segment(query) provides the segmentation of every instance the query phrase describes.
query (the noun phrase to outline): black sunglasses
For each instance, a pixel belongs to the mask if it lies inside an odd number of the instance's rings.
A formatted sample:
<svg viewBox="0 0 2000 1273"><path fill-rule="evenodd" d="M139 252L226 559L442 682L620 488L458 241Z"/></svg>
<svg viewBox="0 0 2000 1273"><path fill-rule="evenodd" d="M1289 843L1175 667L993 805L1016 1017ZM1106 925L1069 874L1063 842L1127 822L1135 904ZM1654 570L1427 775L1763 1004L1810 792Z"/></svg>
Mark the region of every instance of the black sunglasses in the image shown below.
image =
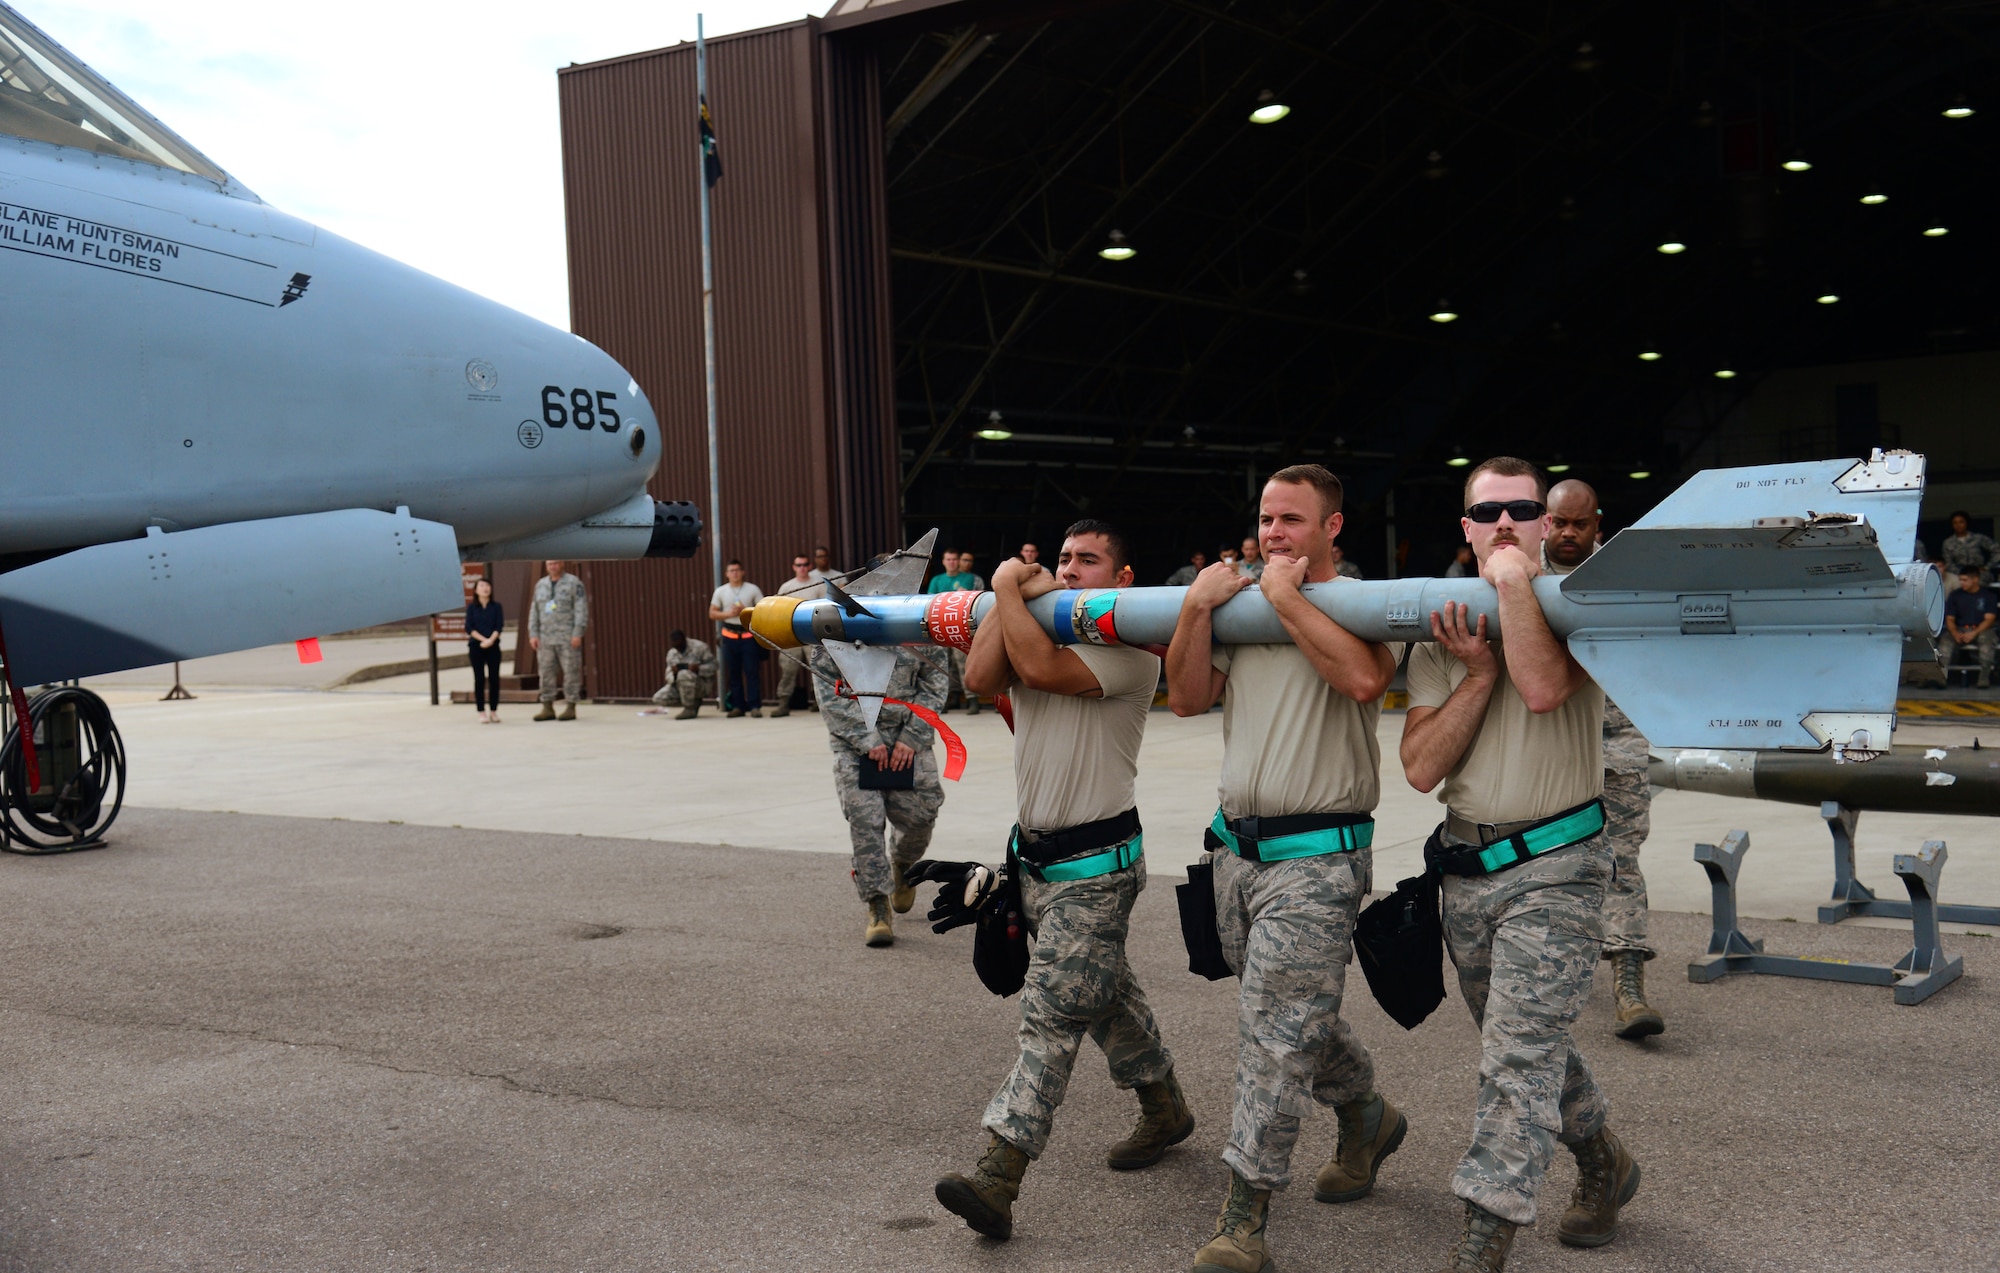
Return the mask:
<svg viewBox="0 0 2000 1273"><path fill-rule="evenodd" d="M1542 502L1533 500L1487 501L1474 504L1465 510L1465 515L1472 521L1483 524L1496 523L1504 511L1515 523L1523 523L1541 518L1546 513L1546 507Z"/></svg>

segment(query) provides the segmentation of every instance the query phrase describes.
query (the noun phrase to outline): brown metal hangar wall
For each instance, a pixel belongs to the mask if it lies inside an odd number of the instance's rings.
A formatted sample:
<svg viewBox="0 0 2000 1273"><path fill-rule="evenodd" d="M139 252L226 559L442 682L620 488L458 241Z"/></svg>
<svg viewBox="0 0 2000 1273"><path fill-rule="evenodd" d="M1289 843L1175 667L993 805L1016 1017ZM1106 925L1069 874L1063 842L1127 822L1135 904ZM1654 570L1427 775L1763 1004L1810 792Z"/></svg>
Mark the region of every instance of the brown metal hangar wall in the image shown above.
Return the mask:
<svg viewBox="0 0 2000 1273"><path fill-rule="evenodd" d="M719 520L725 558L742 558L751 580L770 591L788 576L792 554L835 539L827 406L815 25L810 21L717 39L709 44L709 101L717 126L724 172L714 191L721 508L709 509L694 46L690 44L562 70L559 80L573 330L620 360L642 385L661 423L663 460L650 488L657 497L694 500L712 527ZM660 686L668 631L709 637L710 556L706 542L692 560L585 563L592 613L585 651L589 693L596 698L642 698Z"/></svg>

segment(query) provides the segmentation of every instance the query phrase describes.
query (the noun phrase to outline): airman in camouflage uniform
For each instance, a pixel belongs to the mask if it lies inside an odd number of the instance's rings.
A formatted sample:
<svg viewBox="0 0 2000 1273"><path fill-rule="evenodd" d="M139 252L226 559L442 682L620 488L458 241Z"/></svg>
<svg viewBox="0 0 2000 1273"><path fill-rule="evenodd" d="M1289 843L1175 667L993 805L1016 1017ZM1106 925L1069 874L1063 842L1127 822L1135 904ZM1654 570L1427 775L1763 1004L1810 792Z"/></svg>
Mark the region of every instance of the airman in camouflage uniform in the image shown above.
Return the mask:
<svg viewBox="0 0 2000 1273"><path fill-rule="evenodd" d="M1946 588L1956 586L1956 577L1960 571L1968 568L1978 571L1982 585L1993 581L1993 564L2000 555L2000 548L1990 536L1970 531L1968 513L1956 511L1950 515L1949 523L1952 533L1941 540L1940 557L1945 566Z"/></svg>
<svg viewBox="0 0 2000 1273"><path fill-rule="evenodd" d="M1012 1235L1012 1207L1028 1162L1042 1155L1086 1034L1102 1048L1115 1086L1137 1092L1141 1114L1132 1134L1109 1149L1106 1163L1116 1171L1148 1167L1195 1130L1166 1046L1125 954L1131 911L1147 879L1133 794L1138 755L1159 674L1160 659L1143 649L1080 645L1061 649L1027 617L1026 601L1056 588L1119 588L1132 582L1123 539L1105 523L1085 519L1068 528L1055 575L1019 559L1001 564L994 577L995 607L980 627L967 663L966 692L1013 693L1018 832L1011 865L1033 941L1022 996L1018 1052L1011 1072L984 1112L987 1149L970 1175L948 1174L935 1186L938 1200L977 1232L1001 1239Z"/></svg>
<svg viewBox="0 0 2000 1273"><path fill-rule="evenodd" d="M821 715L834 757L835 788L850 829L853 879L858 896L870 912L867 945L890 945L889 894L901 891L901 868L924 856L944 797L933 749L935 730L904 707L884 702L875 728L871 730L854 698L835 698L830 692L823 696ZM899 649L885 697L915 703L935 711L942 706L948 682L947 664L942 648L925 646ZM899 747L913 751L914 787L906 791L863 790L859 785L862 759L873 754L880 764L889 764ZM831 687L841 678L838 667L824 650L815 646L809 658L819 684Z"/></svg>
<svg viewBox="0 0 2000 1273"><path fill-rule="evenodd" d="M654 704L664 707L678 705L683 708L676 719L691 719L695 717L703 700L715 694L717 659L711 645L700 640L688 638L682 630L675 630L670 634L665 663L666 683L651 697Z"/></svg>
<svg viewBox="0 0 2000 1273"><path fill-rule="evenodd" d="M1498 598L1504 641L1486 639L1484 621L1468 626L1465 607L1448 604L1430 620L1437 643L1414 647L1408 665L1410 707L1400 748L1405 771L1419 791L1438 789L1449 815L1427 848L1427 861L1442 874L1443 924L1463 997L1480 1028L1482 1052L1472 1145L1453 1174L1452 1191L1466 1202L1464 1231L1445 1268L1460 1273L1499 1273L1519 1227L1536 1220L1538 1190L1558 1142L1569 1146L1579 1165L1578 1182L1556 1236L1567 1245L1595 1248L1615 1238L1619 1211L1640 1185L1639 1167L1607 1125L1608 1105L1571 1035L1586 1000L1603 940L1605 890L1614 869L1599 805L1603 776L1604 696L1548 628L1533 589L1543 540L1561 488L1542 515L1516 520L1515 509L1542 503L1544 486L1533 465L1501 456L1471 469L1466 507L1498 512L1489 522L1466 516L1460 524Z"/></svg>
<svg viewBox="0 0 2000 1273"><path fill-rule="evenodd" d="M1607 697L1603 730L1603 797L1607 839L1615 866L1606 894L1604 959L1613 962L1616 1017L1613 1030L1619 1037L1637 1039L1663 1032L1663 1016L1644 1000L1644 964L1657 954L1647 942L1648 898L1638 856L1650 830L1649 744L1624 712ZM1596 493L1585 483L1569 480L1552 487L1548 500L1555 533L1543 546L1541 562L1545 572L1567 574L1595 551L1601 525Z"/></svg>
<svg viewBox="0 0 2000 1273"><path fill-rule="evenodd" d="M560 719L573 720L583 685L581 640L588 622L588 604L581 578L564 572L564 562L548 561L546 575L537 582L529 612L529 635L537 653L540 711L533 720L557 719L552 705L558 694L557 673L560 669L565 707Z"/></svg>
<svg viewBox="0 0 2000 1273"><path fill-rule="evenodd" d="M1315 1200L1342 1205L1368 1196L1384 1160L1401 1145L1408 1118L1375 1090L1372 1058L1341 1013L1356 918L1372 884L1373 811L1380 795L1380 757L1375 726L1402 647L1361 640L1309 605L1299 587L1340 579L1330 548L1342 525L1342 485L1320 465L1280 469L1264 486L1260 501L1261 588L1297 644L1216 646L1211 615L1252 580L1226 559L1199 573L1184 599L1167 662L1170 707L1179 716L1206 714L1219 699L1224 707L1224 748L1217 812L1208 832L1218 929L1225 958L1240 977L1235 1095L1230 1134L1222 1154L1231 1184L1212 1239L1195 1254L1195 1273L1259 1273L1273 1263L1266 1231L1271 1196L1291 1184L1291 1161L1303 1120L1316 1105L1332 1108L1338 1127L1337 1149L1312 1182Z"/></svg>

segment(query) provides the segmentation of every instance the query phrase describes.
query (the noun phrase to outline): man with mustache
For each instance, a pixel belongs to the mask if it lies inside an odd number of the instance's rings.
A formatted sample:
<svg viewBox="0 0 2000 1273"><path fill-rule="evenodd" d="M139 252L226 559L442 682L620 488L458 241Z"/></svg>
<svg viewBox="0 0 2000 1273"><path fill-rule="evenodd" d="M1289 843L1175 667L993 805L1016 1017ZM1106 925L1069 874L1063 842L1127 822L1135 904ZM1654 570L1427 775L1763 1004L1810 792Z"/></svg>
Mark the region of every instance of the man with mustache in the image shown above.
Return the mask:
<svg viewBox="0 0 2000 1273"><path fill-rule="evenodd" d="M1579 1165L1578 1182L1557 1234L1566 1246L1599 1247L1615 1238L1619 1211L1640 1185L1640 1168L1607 1126L1607 1103L1573 1041L1570 1029L1586 1001L1603 940L1605 891L1613 870L1602 805L1602 692L1548 627L1533 588L1548 524L1543 480L1532 464L1498 456L1473 468L1467 478L1462 529L1497 597L1502 637L1488 642L1485 616L1468 625L1466 606L1450 603L1430 617L1436 643L1415 646L1408 667L1410 704L1400 750L1407 777L1420 792L1438 789L1449 814L1425 847L1426 864L1442 874L1442 909L1447 946L1468 1006L1482 1033L1473 1143L1453 1174L1452 1191L1465 1201L1464 1230L1445 1267L1456 1273L1500 1273L1518 1227L1535 1221L1537 1192L1558 1141L1569 1146Z"/></svg>

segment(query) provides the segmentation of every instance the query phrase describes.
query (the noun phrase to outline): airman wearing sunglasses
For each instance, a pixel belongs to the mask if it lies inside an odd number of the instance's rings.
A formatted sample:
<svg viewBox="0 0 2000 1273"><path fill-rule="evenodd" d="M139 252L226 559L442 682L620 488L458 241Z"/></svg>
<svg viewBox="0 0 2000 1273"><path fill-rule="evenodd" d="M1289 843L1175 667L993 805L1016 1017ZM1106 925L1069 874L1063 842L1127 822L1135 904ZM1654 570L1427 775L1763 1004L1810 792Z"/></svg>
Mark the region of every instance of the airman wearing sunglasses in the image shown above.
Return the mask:
<svg viewBox="0 0 2000 1273"><path fill-rule="evenodd" d="M1519 1227L1536 1218L1536 1195L1558 1142L1568 1145L1579 1163L1578 1183L1557 1235L1566 1245L1595 1247L1615 1237L1619 1209L1639 1187L1640 1168L1606 1126L1608 1105L1573 1041L1571 1028L1586 1001L1603 939L1603 902L1613 868L1601 799L1603 693L1548 628L1533 588L1548 524L1544 480L1532 464L1498 456L1470 470L1462 527L1485 578L1497 591L1501 633L1489 641L1484 617L1469 625L1465 606L1451 604L1430 616L1435 643L1415 646L1408 667L1410 702L1400 753L1409 780L1420 792L1438 789L1449 814L1426 845L1426 861L1442 875L1443 922L1461 991L1483 1035L1473 1143L1453 1174L1452 1191L1466 1202L1465 1229L1445 1269L1498 1273Z"/></svg>

